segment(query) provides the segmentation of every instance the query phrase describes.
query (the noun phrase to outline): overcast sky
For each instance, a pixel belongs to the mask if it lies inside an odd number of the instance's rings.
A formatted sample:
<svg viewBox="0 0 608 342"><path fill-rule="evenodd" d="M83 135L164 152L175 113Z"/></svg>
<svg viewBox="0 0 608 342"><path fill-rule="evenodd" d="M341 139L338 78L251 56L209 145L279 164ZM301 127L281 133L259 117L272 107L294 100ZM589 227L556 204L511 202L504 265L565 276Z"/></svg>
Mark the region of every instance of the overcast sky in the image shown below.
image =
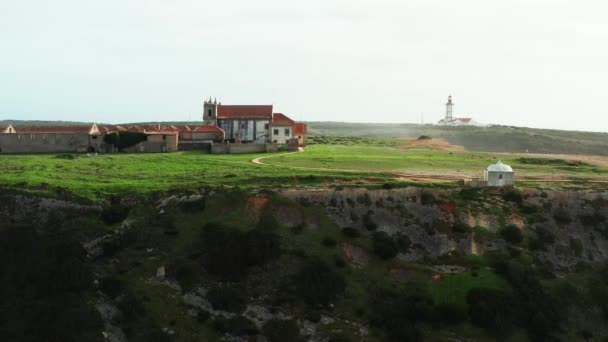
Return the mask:
<svg viewBox="0 0 608 342"><path fill-rule="evenodd" d="M422 121L435 122L444 115L447 95L454 95L456 116L472 117L480 122L522 126L599 131L608 131L608 34L608 1L513 0L507 1L481 0L221 0L98 0L4 0L0 2L0 119L70 120L104 122L165 121L197 120L201 115L203 98L214 95L225 104L275 104L275 112L283 112L298 120L414 123Z"/></svg>

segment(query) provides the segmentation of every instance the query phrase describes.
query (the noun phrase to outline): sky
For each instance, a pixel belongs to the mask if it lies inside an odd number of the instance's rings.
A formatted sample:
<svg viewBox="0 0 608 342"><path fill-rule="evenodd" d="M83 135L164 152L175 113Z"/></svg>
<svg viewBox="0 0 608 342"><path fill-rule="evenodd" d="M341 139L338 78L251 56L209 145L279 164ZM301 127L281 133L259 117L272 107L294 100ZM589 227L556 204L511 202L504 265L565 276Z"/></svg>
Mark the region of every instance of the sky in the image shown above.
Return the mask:
<svg viewBox="0 0 608 342"><path fill-rule="evenodd" d="M489 124L608 132L607 92L608 88L608 2L601 0L457 0L219 0L98 0L6 0L0 2L0 120L67 120L111 123L149 121L187 121L201 119L203 98L215 97L224 104L273 104L276 112L282 112L297 120L399 123L432 123L443 117L448 94L454 96L454 114Z"/></svg>

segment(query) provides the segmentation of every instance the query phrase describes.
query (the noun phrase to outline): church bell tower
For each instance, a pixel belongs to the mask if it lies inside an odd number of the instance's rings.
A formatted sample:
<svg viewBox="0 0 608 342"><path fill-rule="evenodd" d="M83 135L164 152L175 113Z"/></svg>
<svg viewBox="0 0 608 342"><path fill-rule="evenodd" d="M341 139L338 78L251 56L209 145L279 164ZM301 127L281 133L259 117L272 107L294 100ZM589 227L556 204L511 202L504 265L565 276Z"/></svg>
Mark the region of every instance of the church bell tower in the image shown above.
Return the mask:
<svg viewBox="0 0 608 342"><path fill-rule="evenodd" d="M211 96L209 99L204 101L203 120L203 124L206 125L217 125L217 118L218 104L217 99L213 100L212 101Z"/></svg>

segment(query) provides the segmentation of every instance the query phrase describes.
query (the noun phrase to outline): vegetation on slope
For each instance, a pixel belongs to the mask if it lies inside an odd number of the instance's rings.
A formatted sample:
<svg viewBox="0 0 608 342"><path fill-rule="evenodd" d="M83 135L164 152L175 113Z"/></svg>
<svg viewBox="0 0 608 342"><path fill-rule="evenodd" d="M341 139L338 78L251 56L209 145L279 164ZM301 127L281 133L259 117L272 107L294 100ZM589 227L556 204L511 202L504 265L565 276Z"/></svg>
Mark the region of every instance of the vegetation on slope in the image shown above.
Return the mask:
<svg viewBox="0 0 608 342"><path fill-rule="evenodd" d="M325 122L308 122L308 133L312 136L337 137L402 138L417 138L424 135L436 138L445 138L452 144L464 146L467 150L474 151L507 152L562 153L572 154L607 155L607 149L608 133L604 133L569 131L503 126L477 127L446 127L431 125L399 124L376 124Z"/></svg>

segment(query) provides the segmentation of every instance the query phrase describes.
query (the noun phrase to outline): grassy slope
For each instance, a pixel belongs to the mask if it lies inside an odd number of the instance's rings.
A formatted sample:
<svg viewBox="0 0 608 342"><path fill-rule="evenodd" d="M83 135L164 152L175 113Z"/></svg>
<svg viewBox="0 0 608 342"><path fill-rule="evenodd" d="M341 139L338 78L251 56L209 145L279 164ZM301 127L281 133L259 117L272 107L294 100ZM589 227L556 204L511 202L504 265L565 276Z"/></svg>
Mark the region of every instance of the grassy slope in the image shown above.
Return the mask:
<svg viewBox="0 0 608 342"><path fill-rule="evenodd" d="M464 146L471 151L522 152L553 153L563 153L601 155L608 155L608 133L602 133L552 130L502 126L482 127L445 127L430 125L398 124L371 124L324 122L309 122L308 127L308 133L312 136L348 136L416 138L422 135L426 135L436 138L446 138L450 143Z"/></svg>
<svg viewBox="0 0 608 342"><path fill-rule="evenodd" d="M380 146L353 145L349 146L337 145L314 145L308 147L306 153L284 155L264 159L266 163L277 165L365 171L392 172L427 171L435 173L458 174L462 173L483 176L483 170L490 164L500 159L504 162L514 167L518 175L533 176L559 175L569 177L584 177L588 178L608 176L608 169L584 164L578 165L554 162L559 165L539 165L535 159L522 159L522 156L510 154L470 152L454 152L424 148L414 148L408 149Z"/></svg>
<svg viewBox="0 0 608 342"><path fill-rule="evenodd" d="M250 160L259 155L214 155L193 151L167 154L109 154L90 157L83 155L73 155L73 159L68 155L4 155L0 157L0 184L13 188L37 191L47 189L50 194L55 187L67 189L84 198L93 199L104 196L128 193L135 195L161 191L194 189L207 185L222 185L246 187L275 187L283 185L298 186L332 181L337 178L344 179L362 177L356 173L301 171L255 165Z"/></svg>
<svg viewBox="0 0 608 342"><path fill-rule="evenodd" d="M165 154L101 154L94 157L83 155L50 154L32 155L0 155L0 184L9 188L53 194L62 189L80 197L92 200L119 194L143 195L174 190L193 190L202 186L236 186L248 188L268 188L331 185L338 181L375 180L380 182L394 180L396 176L390 176L387 172L425 172L462 177L481 177L486 166L500 159L514 167L520 177L557 176L575 179L605 179L608 174L608 169L592 166L587 164L573 165L558 162L554 165L543 165L517 155L502 155L498 153L454 152L424 148L404 149L388 140L378 140L372 145L313 145L308 147L306 152L293 154L215 155L194 151ZM281 168L251 164L252 159L261 156L268 157L263 161Z"/></svg>

